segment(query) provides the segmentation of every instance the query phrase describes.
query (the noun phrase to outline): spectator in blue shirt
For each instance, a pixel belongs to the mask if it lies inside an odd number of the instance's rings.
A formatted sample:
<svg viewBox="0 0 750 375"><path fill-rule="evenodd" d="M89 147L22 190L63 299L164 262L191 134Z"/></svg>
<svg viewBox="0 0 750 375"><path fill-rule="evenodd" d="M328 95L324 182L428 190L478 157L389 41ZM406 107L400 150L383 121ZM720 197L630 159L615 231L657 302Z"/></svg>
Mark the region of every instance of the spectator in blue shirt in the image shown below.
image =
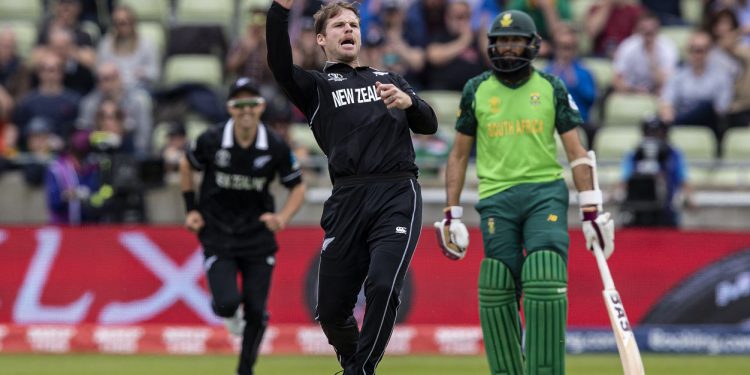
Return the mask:
<svg viewBox="0 0 750 375"><path fill-rule="evenodd" d="M557 28L555 38L554 57L552 61L544 70L549 73L559 77L565 84L570 94L578 108L584 123L584 128L587 133L589 141L591 141L595 128L590 119L590 111L595 102L597 93L595 81L593 75L581 62L578 58L578 40L576 34L569 26L562 25Z"/></svg>

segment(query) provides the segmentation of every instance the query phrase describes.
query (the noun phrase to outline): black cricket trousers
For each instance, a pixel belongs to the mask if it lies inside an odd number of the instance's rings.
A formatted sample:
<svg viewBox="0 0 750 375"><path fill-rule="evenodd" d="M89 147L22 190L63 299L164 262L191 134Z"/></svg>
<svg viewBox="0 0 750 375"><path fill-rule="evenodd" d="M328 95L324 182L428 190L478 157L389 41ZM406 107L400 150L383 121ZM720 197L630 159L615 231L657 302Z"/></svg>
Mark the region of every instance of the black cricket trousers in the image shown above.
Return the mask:
<svg viewBox="0 0 750 375"><path fill-rule="evenodd" d="M266 307L275 260L274 256L252 258L248 257L232 257L220 255L210 255L210 251L205 251L206 258L205 262L208 284L212 297L212 307L217 316L227 318L232 317L241 303L243 305L244 319L246 323L243 334L238 366L237 375L253 375L253 367L257 359L261 341L268 322L268 315ZM241 277L241 292L238 288L237 277L239 273Z"/></svg>
<svg viewBox="0 0 750 375"><path fill-rule="evenodd" d="M334 349L346 375L372 375L384 353L394 327L402 285L421 231L422 200L420 186L412 174L342 178L336 180L331 197L325 203L321 223L325 235L321 251L321 259L318 280L318 299L316 309L316 318ZM363 283L366 300L365 312L360 333L353 313L358 295Z"/></svg>

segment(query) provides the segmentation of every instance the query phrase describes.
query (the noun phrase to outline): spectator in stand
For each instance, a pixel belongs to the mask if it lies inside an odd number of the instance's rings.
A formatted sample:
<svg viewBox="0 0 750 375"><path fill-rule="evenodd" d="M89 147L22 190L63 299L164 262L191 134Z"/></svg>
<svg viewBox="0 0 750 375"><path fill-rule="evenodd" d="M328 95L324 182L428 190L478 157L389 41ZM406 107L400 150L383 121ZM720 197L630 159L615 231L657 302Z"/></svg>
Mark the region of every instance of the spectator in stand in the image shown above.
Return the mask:
<svg viewBox="0 0 750 375"><path fill-rule="evenodd" d="M37 72L39 83L38 87L31 91L21 99L14 111L13 122L19 127L20 137L19 144L25 144L25 138L27 134L27 127L33 117L45 117L49 120L53 132L65 140L71 133L77 116L80 94L66 88L63 84L63 61L57 54L47 53L41 59L40 63L37 67Z"/></svg>
<svg viewBox="0 0 750 375"><path fill-rule="evenodd" d="M643 10L639 4L634 4L630 1L626 0L601 0L594 3L589 10L588 15L585 20L587 33L593 42L593 53L598 56L607 57L611 58L621 42L631 35L635 31L638 20Z"/></svg>
<svg viewBox="0 0 750 375"><path fill-rule="evenodd" d="M165 170L169 172L179 172L179 162L185 154L185 150L188 144L184 123L175 122L168 125L168 129L166 133L166 141L164 147L161 151L161 156L165 166Z"/></svg>
<svg viewBox="0 0 750 375"><path fill-rule="evenodd" d="M550 42L554 39L553 31L557 30L562 21L569 21L571 17L570 0L512 0L507 9L513 9L520 10L531 16L535 23L539 34L542 38L542 45L540 49L539 56L544 57L548 57L551 52Z"/></svg>
<svg viewBox="0 0 750 375"><path fill-rule="evenodd" d="M228 53L225 64L225 69L229 75L250 77L261 86L276 85L268 65L266 57L267 53L266 49L265 30L266 7L253 6L249 10L247 15L248 19L244 34L241 35L238 40L234 41Z"/></svg>
<svg viewBox="0 0 750 375"><path fill-rule="evenodd" d="M94 47L94 43L90 35L83 30L80 25L79 18L81 11L81 4L80 0L53 0L51 17L45 20L39 30L36 53L40 50L44 50L54 30L58 29L70 31L73 35L72 39L75 50L76 60L92 69L96 62L96 53Z"/></svg>
<svg viewBox="0 0 750 375"><path fill-rule="evenodd" d="M133 141L135 154L140 157L148 155L153 124L152 111L152 101L147 92L136 87L125 87L117 65L111 61L98 66L97 71L98 88L82 99L80 106L80 115L77 121L77 127L81 129L94 130L98 110L102 101L106 99L115 101L124 112L124 128Z"/></svg>
<svg viewBox="0 0 750 375"><path fill-rule="evenodd" d="M44 182L44 177L48 164L63 147L63 140L58 136L52 132L49 119L42 117L34 117L27 126L27 133L24 160L21 164L21 168L25 181L27 185L36 187L41 186Z"/></svg>
<svg viewBox="0 0 750 375"><path fill-rule="evenodd" d="M10 116L17 101L30 90L31 84L31 73L25 64L22 58L18 55L15 32L6 26L0 29L0 118L8 119Z"/></svg>
<svg viewBox="0 0 750 375"><path fill-rule="evenodd" d="M101 189L100 180L97 166L88 157L90 151L89 136L88 132L76 132L69 140L65 151L51 163L48 167L45 179L45 186L50 223L54 224L77 225L98 221L97 207L101 206L101 200L107 196L107 189Z"/></svg>
<svg viewBox="0 0 750 375"><path fill-rule="evenodd" d="M76 47L73 43L73 35L69 30L61 29L53 29L50 33L49 44L46 49L49 52L56 53L63 59L64 65L64 83L66 87L78 93L82 96L90 92L95 85L95 80L92 71L87 64L80 60L76 51Z"/></svg>
<svg viewBox="0 0 750 375"><path fill-rule="evenodd" d="M578 58L578 39L576 34L572 28L564 24L560 24L556 30L554 44L554 57L550 64L543 71L559 77L564 83L577 106L583 122L582 126L587 134L587 138L590 145L595 131L595 125L590 121L589 114L592 107L596 99L596 85L593 75L581 62Z"/></svg>
<svg viewBox="0 0 750 375"><path fill-rule="evenodd" d="M656 15L659 19L662 25L685 25L685 21L682 17L681 0L641 0L641 3L645 9L647 9ZM696 1L698 0L691 0Z"/></svg>
<svg viewBox="0 0 750 375"><path fill-rule="evenodd" d="M731 52L739 42L739 23L734 13L728 9L723 9L713 13L707 21L703 29L710 34L713 40L713 46L709 52L708 57L708 65L716 65L729 73L733 81L736 81L742 74L744 70L740 60L735 58Z"/></svg>
<svg viewBox="0 0 750 375"><path fill-rule="evenodd" d="M408 31L404 24L405 14L404 5L398 0L381 0L380 5L380 16L377 23L371 23L366 38L366 42L370 43L369 47L365 52L369 64L374 67L403 75L417 90L423 86L420 82L419 76L423 71L425 63L425 53L424 49L409 44L405 38Z"/></svg>
<svg viewBox="0 0 750 375"><path fill-rule="evenodd" d="M444 21L444 17L447 6L448 0L416 0L407 8L405 24L408 28L409 32L405 35L409 45L424 48L428 45L433 35L442 34L446 32L446 26Z"/></svg>
<svg viewBox="0 0 750 375"><path fill-rule="evenodd" d="M486 53L488 43L485 31L473 31L471 25L471 8L467 1L450 0L445 12L445 19L446 31L435 35L427 47L426 52L427 62L430 66L426 69L427 79L427 88L431 90L444 90L461 91L468 80L486 70L489 65L487 62Z"/></svg>
<svg viewBox="0 0 750 375"><path fill-rule="evenodd" d="M139 35L136 28L138 20L134 10L130 7L125 5L118 5L112 12L112 27L102 40L98 48L98 64L110 62L114 63L118 66L123 84L128 87L138 87L149 90L159 81L161 60L156 45L151 41Z"/></svg>
<svg viewBox="0 0 750 375"><path fill-rule="evenodd" d="M134 154L134 147L132 135L128 133L125 128L125 115L123 110L115 100L106 98L100 101L96 113L94 130L90 137L92 146L99 151L121 154Z"/></svg>
<svg viewBox="0 0 750 375"><path fill-rule="evenodd" d="M664 36L659 35L660 22L653 14L646 12L640 16L637 26L637 32L626 39L619 46L615 54L613 64L615 75L613 82L614 91L622 93L640 93L658 95L663 85L669 78L676 68L679 58L678 49L672 40Z"/></svg>
<svg viewBox="0 0 750 375"><path fill-rule="evenodd" d="M302 23L299 37L292 40L293 58L294 63L304 69L309 70L322 70L324 58L323 52L316 42L314 24L312 18L305 18L300 21Z"/></svg>
<svg viewBox="0 0 750 375"><path fill-rule="evenodd" d="M710 35L703 31L697 31L691 35L688 45L688 54L687 64L679 69L668 81L661 94L659 113L660 120L666 124L685 125L701 125L711 127L719 140L721 133L720 120L726 113L732 101L733 86L729 73L707 63L708 52L711 48L712 41Z"/></svg>
<svg viewBox="0 0 750 375"><path fill-rule="evenodd" d="M716 13L726 9L731 11L735 16L738 22L743 45L750 45L750 1L746 0L706 0L704 7L704 20L708 22L711 20Z"/></svg>
<svg viewBox="0 0 750 375"><path fill-rule="evenodd" d="M708 58L708 64L718 67L716 69L730 73L732 82L734 82L733 99L726 117L727 127L740 127L750 125L750 68L750 46L741 43L741 33L737 19L734 13L728 9L723 9L713 14L712 18L708 22L708 30L712 35L715 45L710 52Z"/></svg>

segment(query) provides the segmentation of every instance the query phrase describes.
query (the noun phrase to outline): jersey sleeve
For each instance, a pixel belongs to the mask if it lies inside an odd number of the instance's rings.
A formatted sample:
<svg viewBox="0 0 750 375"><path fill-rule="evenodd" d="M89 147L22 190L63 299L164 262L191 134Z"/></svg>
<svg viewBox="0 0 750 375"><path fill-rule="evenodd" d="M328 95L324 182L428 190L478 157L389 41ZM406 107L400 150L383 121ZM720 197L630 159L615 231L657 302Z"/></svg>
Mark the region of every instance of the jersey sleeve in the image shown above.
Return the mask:
<svg viewBox="0 0 750 375"><path fill-rule="evenodd" d="M293 64L292 49L288 32L289 22L289 11L274 1L267 14L266 30L267 56L268 65L274 77L282 89L289 98L307 117L311 121L319 102L316 82L313 74Z"/></svg>
<svg viewBox="0 0 750 375"><path fill-rule="evenodd" d="M554 90L555 104L555 126L559 134L562 134L577 127L582 125L583 121L579 110L572 97L567 90L563 82L558 77L553 77L551 80Z"/></svg>
<svg viewBox="0 0 750 375"><path fill-rule="evenodd" d="M470 79L464 86L458 110L458 116L455 127L456 131L469 136L476 136L477 128L477 121L475 111L475 95L479 81L476 79Z"/></svg>
<svg viewBox="0 0 750 375"><path fill-rule="evenodd" d="M292 188L302 182L302 172L298 161L290 147L285 142L281 142L281 146L279 152L280 161L278 169L278 173L281 184L288 188Z"/></svg>
<svg viewBox="0 0 750 375"><path fill-rule="evenodd" d="M417 95L409 83L401 76L395 73L391 73L400 89L412 98L412 106L405 110L409 127L414 132L420 134L434 134L438 128L437 118L432 108L422 99Z"/></svg>
<svg viewBox="0 0 750 375"><path fill-rule="evenodd" d="M205 169L210 160L209 139L209 132L205 132L200 136L193 142L192 142L187 146L186 153L187 159L193 169L201 171Z"/></svg>

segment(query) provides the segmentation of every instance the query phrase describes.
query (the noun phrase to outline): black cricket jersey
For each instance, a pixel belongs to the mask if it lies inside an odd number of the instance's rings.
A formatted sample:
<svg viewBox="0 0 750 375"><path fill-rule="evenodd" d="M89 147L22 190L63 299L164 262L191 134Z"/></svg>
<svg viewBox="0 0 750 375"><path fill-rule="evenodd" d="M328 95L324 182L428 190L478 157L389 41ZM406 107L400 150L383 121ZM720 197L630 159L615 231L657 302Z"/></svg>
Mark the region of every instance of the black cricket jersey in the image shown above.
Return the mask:
<svg viewBox="0 0 750 375"><path fill-rule="evenodd" d="M303 69L293 64L288 31L288 21L289 11L274 2L268 12L267 24L268 63L277 81L290 99L306 116L318 144L328 158L329 172L333 181L340 177L384 175L408 173L417 176L418 169L414 161L415 155L409 130L423 134L434 134L437 129L437 119L431 107L418 96L404 78L397 74L368 67L353 68L348 65L340 63L327 66L323 72ZM376 81L393 84L412 97L413 105L406 110L388 109L376 92Z"/></svg>
<svg viewBox="0 0 750 375"><path fill-rule="evenodd" d="M213 127L204 132L188 150L187 158L193 168L204 172L199 197L198 208L204 219L205 227L199 232L199 238L204 248L225 255L268 255L274 253L277 247L273 233L259 220L260 215L266 212L274 212L274 200L269 191L269 185L277 174L284 187L291 188L301 183L301 173L297 161L288 145L277 135L266 128L262 123L258 125L255 143L245 149L236 143L233 128L234 122L230 119L225 125Z"/></svg>

